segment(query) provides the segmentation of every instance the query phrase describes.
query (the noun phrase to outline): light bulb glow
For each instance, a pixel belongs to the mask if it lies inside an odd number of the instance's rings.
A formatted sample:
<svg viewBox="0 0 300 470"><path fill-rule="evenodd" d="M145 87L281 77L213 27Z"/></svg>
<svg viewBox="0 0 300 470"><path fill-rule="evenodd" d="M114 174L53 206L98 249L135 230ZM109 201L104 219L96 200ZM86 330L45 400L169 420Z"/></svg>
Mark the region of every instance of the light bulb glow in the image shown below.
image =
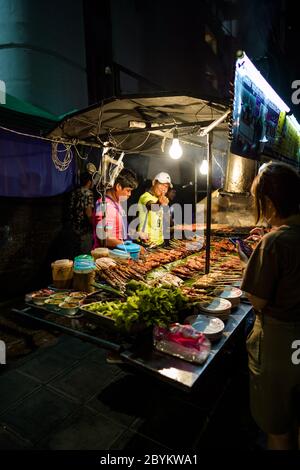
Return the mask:
<svg viewBox="0 0 300 470"><path fill-rule="evenodd" d="M207 160L203 160L201 164L199 169L201 174L203 175L207 175L208 171L208 162Z"/></svg>
<svg viewBox="0 0 300 470"><path fill-rule="evenodd" d="M180 144L178 138L174 137L173 140L169 150L169 154L172 159L177 159L181 158L183 152Z"/></svg>

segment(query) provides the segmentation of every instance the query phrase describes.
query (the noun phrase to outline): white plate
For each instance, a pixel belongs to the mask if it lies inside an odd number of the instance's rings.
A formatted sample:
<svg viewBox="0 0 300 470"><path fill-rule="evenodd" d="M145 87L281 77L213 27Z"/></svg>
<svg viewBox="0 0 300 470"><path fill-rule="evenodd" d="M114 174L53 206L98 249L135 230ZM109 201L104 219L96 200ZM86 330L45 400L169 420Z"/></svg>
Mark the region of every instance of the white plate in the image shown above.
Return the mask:
<svg viewBox="0 0 300 470"><path fill-rule="evenodd" d="M213 314L214 312L217 313L226 312L231 309L231 302L227 299L215 297L212 301L208 302L201 302L198 304L201 309L201 310L206 311Z"/></svg>
<svg viewBox="0 0 300 470"><path fill-rule="evenodd" d="M225 286L224 288L220 289L215 292L219 297L226 298L226 299L239 298L242 296L242 292L239 288L231 286Z"/></svg>
<svg viewBox="0 0 300 470"><path fill-rule="evenodd" d="M185 319L185 323L189 324L198 331L203 333L209 338L210 335L214 335L213 336L222 334L225 327L224 322L218 318L210 316L200 314L198 315L191 315Z"/></svg>
<svg viewBox="0 0 300 470"><path fill-rule="evenodd" d="M214 291L214 295L219 296L217 297L228 299L231 303L233 308L239 305L242 294L242 292L239 288L231 286L226 286L223 288L221 288Z"/></svg>

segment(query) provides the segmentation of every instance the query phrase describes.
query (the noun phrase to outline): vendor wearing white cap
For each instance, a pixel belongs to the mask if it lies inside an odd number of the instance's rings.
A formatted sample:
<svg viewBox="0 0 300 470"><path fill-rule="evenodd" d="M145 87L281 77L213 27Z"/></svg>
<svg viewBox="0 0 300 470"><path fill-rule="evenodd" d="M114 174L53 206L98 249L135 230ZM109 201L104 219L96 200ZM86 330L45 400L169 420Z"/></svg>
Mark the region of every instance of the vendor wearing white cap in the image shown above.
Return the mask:
<svg viewBox="0 0 300 470"><path fill-rule="evenodd" d="M154 178L152 182L152 186L150 190L141 195L138 202L139 218L139 231L141 231L148 235L148 245L160 245L164 243L163 229L164 207L168 206L169 200L166 196L168 190L173 187L171 181L170 174L163 172L159 172Z"/></svg>

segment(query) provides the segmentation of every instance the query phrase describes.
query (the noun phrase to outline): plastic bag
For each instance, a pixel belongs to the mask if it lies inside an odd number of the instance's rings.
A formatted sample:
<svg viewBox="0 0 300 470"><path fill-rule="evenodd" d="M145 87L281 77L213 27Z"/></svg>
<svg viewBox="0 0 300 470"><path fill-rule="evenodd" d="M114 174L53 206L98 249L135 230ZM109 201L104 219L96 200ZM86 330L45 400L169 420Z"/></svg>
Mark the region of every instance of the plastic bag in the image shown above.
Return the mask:
<svg viewBox="0 0 300 470"><path fill-rule="evenodd" d="M168 328L164 328L157 326L154 327L153 334L153 339L155 348L160 351L180 358L190 362L201 364L207 359L211 348L211 343L204 334L196 330L190 325L182 325L178 323L174 323Z"/></svg>

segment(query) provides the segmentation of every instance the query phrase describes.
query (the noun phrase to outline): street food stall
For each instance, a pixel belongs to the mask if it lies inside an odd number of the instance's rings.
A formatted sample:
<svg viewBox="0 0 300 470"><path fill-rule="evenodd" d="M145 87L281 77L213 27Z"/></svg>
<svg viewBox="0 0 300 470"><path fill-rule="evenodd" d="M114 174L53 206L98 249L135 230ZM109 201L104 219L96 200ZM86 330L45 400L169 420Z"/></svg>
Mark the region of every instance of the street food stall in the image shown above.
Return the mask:
<svg viewBox="0 0 300 470"><path fill-rule="evenodd" d="M161 157L168 141L176 140L196 148L207 148L207 195L205 201L198 201L206 207L202 225L196 222L193 227L194 235L188 239L174 239L165 247L148 250L138 259L133 259L129 254L125 259L117 260L109 256L95 253L73 261L92 264L84 269L90 278L85 291L76 290L71 283L58 292L55 285L27 295L25 309L13 310L18 314L47 326L78 337L119 353L124 362L135 368L188 391L192 389L243 326L251 311L251 306L240 290L242 270L233 240L238 236L245 238L253 225L249 189L262 155L267 158L268 142L277 131L270 127L260 130L264 135L257 135L257 128L247 116L247 133L240 122L240 114L245 102L239 97L245 92L237 71L235 83L237 93L232 111L227 104L215 100L185 96L134 96L111 99L69 116L47 135L53 140L53 152L56 163L58 146L84 145L99 148L99 169L94 168L94 176L102 194L111 182L110 178L120 170L124 153ZM215 131L227 135L232 114L232 144L228 156L225 186L212 194L212 152ZM284 111L277 107L282 103L268 98L260 101L259 117L264 112L264 108L277 109L281 127ZM246 79L248 95L250 88L245 56L237 61L237 69ZM69 260L61 260L65 263L63 280L72 282L72 268ZM256 83L255 94L264 94ZM197 202L197 183L195 179L195 201ZM295 147L297 163L299 147ZM67 168L63 160L62 168Z"/></svg>
<svg viewBox="0 0 300 470"><path fill-rule="evenodd" d="M137 261L132 260L127 264L115 262L110 269L105 268L105 260L110 263L110 258L98 258L94 292L82 293L71 290L56 290L53 286L27 295L25 308L13 311L27 319L38 321L42 326L66 333L119 353L124 362L186 391L192 390L209 367L210 363L216 360L242 328L252 307L241 297L241 291L233 285L239 285L241 278L241 268L233 246L225 239L212 236L212 265L210 274L205 275L205 252L196 242L192 248L191 241L176 241L173 246L156 250ZM176 322L201 328L211 343L205 362L185 361L179 351L171 351L172 355L166 353L166 348L153 347L153 327L164 322L166 318L172 323Z"/></svg>

